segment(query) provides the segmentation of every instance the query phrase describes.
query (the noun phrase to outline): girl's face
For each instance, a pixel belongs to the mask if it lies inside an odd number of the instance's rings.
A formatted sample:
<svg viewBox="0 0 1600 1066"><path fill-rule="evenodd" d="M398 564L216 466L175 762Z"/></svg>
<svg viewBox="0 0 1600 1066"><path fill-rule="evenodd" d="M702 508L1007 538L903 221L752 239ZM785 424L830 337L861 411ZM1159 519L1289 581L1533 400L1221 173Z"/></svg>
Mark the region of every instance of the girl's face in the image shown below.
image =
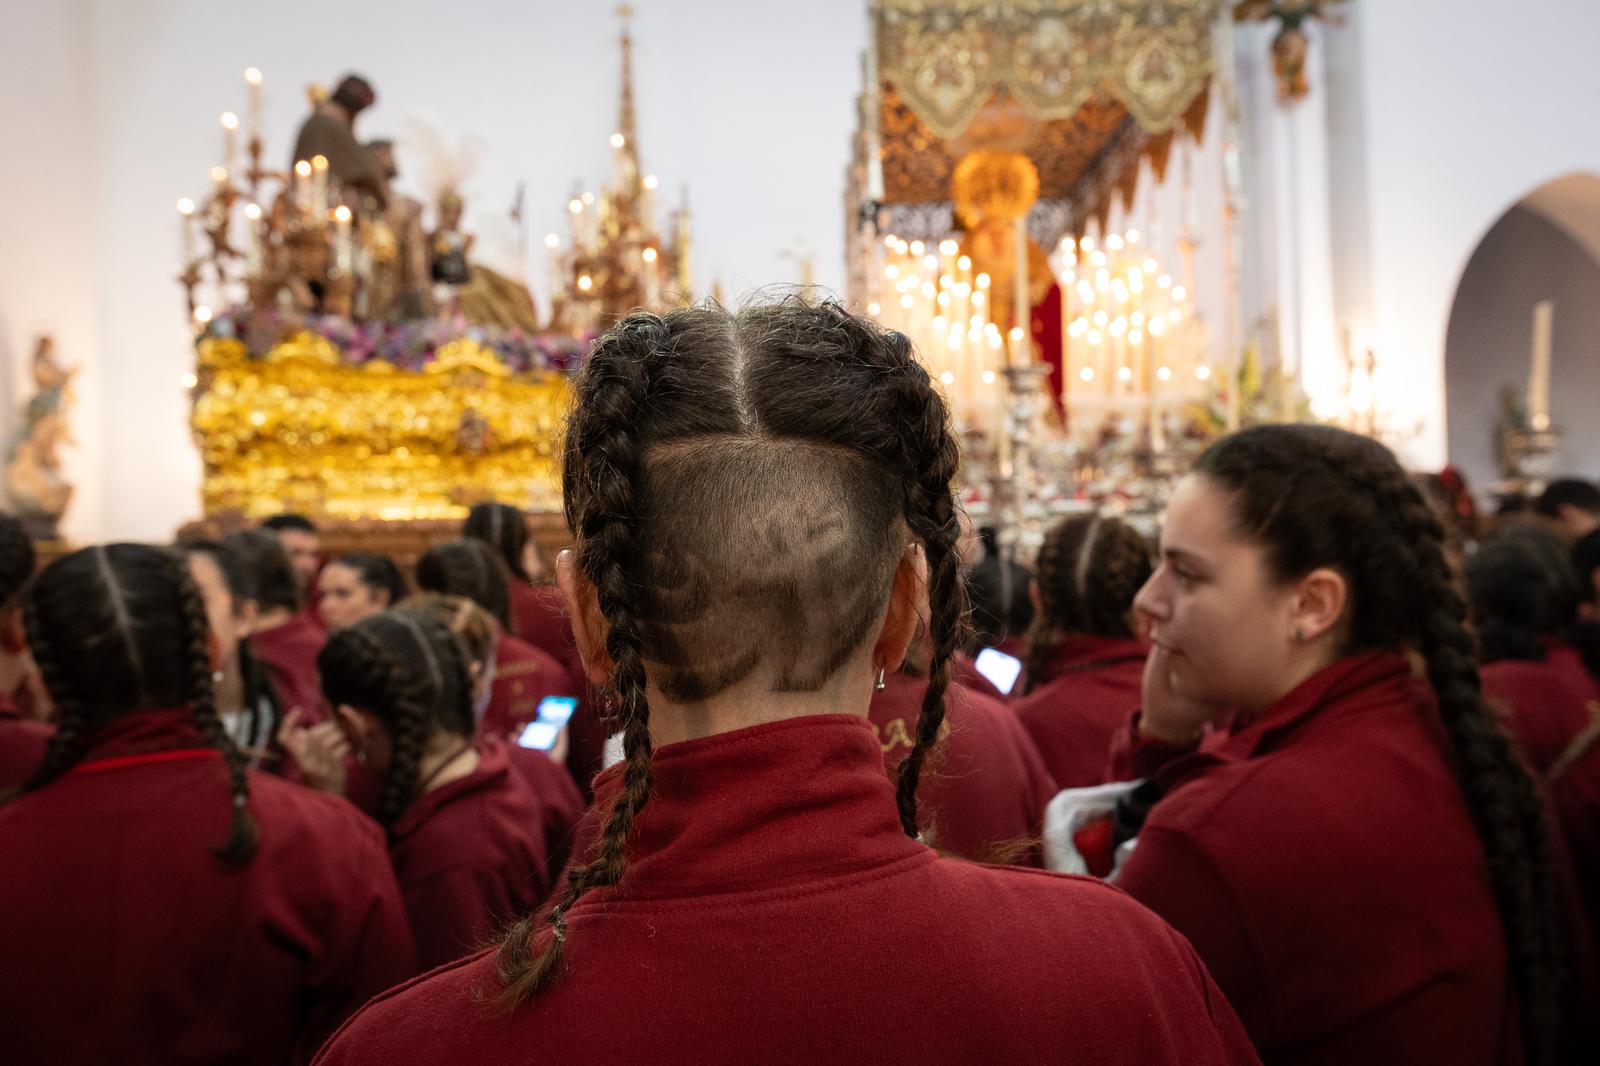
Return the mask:
<svg viewBox="0 0 1600 1066"><path fill-rule="evenodd" d="M387 594L364 583L354 569L334 563L324 568L319 581L320 600L319 609L325 627L330 631L346 628L387 609L389 605Z"/></svg>
<svg viewBox="0 0 1600 1066"><path fill-rule="evenodd" d="M1233 710L1258 711L1287 692L1298 681L1296 665L1303 656L1295 638L1297 624L1305 638L1300 591L1294 583L1280 584L1270 573L1262 547L1234 532L1229 494L1201 476L1191 474L1179 481L1168 504L1161 536L1159 564L1133 604L1148 639L1168 652L1169 684L1176 695L1214 708L1219 715Z"/></svg>

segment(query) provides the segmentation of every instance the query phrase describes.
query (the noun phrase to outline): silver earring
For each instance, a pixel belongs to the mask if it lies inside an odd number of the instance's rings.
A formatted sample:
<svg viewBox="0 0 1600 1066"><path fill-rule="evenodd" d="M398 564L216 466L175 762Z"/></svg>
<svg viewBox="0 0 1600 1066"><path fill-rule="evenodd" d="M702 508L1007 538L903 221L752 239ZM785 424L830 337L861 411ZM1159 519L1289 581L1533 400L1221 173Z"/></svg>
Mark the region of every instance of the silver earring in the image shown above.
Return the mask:
<svg viewBox="0 0 1600 1066"><path fill-rule="evenodd" d="M885 691L886 687L885 672L885 668L880 668L875 687L875 690L879 692Z"/></svg>
<svg viewBox="0 0 1600 1066"><path fill-rule="evenodd" d="M213 672L212 679L214 683L219 684L224 680L224 671L218 670Z"/></svg>

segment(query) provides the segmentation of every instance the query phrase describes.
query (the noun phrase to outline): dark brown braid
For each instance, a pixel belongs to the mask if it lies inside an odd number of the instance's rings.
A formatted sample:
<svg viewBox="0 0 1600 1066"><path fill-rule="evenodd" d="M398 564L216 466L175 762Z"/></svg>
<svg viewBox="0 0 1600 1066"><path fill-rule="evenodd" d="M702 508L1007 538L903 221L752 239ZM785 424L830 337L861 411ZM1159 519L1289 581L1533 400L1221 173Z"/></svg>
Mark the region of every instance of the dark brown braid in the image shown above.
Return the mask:
<svg viewBox="0 0 1600 1066"><path fill-rule="evenodd" d="M215 852L224 862L237 865L246 862L255 855L259 844L259 828L248 812L248 760L224 727L215 709L215 689L212 677L209 625L203 599L181 555L172 551L169 555L172 577L187 630L189 678L187 702L193 712L196 726L208 744L222 752L229 774L233 806L227 838Z"/></svg>
<svg viewBox="0 0 1600 1066"><path fill-rule="evenodd" d="M222 753L229 773L233 803L227 839L215 850L218 858L232 865L247 862L256 852L259 833L247 807L249 781L244 758L216 717L211 672L208 620L202 600L181 555L145 545L117 544L77 551L50 564L29 591L25 607L30 646L58 713L58 729L26 790L40 789L66 772L83 756L94 733L118 716L149 708L189 707L203 740Z"/></svg>
<svg viewBox="0 0 1600 1066"><path fill-rule="evenodd" d="M1387 449L1374 441L1328 427L1266 426L1242 431L1212 446L1195 470L1232 492L1237 527L1264 545L1274 573L1286 580L1326 565L1340 570L1350 587L1348 651L1411 648L1421 655L1454 751L1461 788L1483 846L1506 937L1510 974L1520 1002L1527 1063L1548 1064L1559 1059L1566 969L1564 907L1559 878L1553 873L1549 830L1536 786L1482 695L1463 603L1447 565L1440 521Z"/></svg>
<svg viewBox="0 0 1600 1066"><path fill-rule="evenodd" d="M1029 631L1026 674L1029 691L1045 680L1051 663L1064 638L1072 633L1131 639L1135 636L1127 620L1135 596L1154 570L1150 547L1138 531L1115 517L1079 514L1062 520L1047 533L1036 562L1035 581L1041 604Z"/></svg>
<svg viewBox="0 0 1600 1066"><path fill-rule="evenodd" d="M932 647L926 688L912 748L901 763L897 784L897 801L902 827L908 836L919 837L917 790L922 769L943 725L951 659L969 638L969 611L958 546L961 530L951 486L959 467L959 450L944 403L916 358L910 343L902 334L893 333L883 347L891 356L891 378L898 394L907 469L916 472L906 494L905 517L913 535L919 539L927 557L930 614L928 632ZM863 349L874 339L870 330L863 329Z"/></svg>
<svg viewBox="0 0 1600 1066"><path fill-rule="evenodd" d="M388 611L333 633L317 658L324 694L333 705L359 709L377 718L390 738L391 755L374 818L386 828L392 828L416 795L421 762L428 743L441 731L468 738L473 732L470 679L458 641L434 618L411 612Z"/></svg>
<svg viewBox="0 0 1600 1066"><path fill-rule="evenodd" d="M561 900L542 918L529 917L510 930L497 957L504 1007L525 1002L558 976L563 964L568 915L586 891L622 883L629 835L650 793L652 752L644 676L671 701L703 700L758 675L776 691L815 691L863 649L879 624L910 536L927 555L930 609L930 679L913 751L903 763L896 796L905 832L917 835L916 788L922 762L940 734L950 658L965 636L966 600L956 548L959 527L950 485L958 459L945 408L906 341L838 308L792 301L730 313L716 307L629 316L598 341L580 377L564 455L565 504L583 574L592 585L607 626L606 650L613 664L608 687L624 731L622 784L589 862L571 869Z"/></svg>

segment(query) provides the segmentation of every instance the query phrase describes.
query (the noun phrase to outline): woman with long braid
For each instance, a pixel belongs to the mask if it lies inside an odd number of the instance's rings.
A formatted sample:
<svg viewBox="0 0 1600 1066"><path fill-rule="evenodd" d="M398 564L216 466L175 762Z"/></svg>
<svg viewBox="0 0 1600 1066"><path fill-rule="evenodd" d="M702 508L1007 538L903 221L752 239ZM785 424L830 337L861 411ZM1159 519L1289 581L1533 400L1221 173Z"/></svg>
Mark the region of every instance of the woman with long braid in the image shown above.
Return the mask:
<svg viewBox="0 0 1600 1066"><path fill-rule="evenodd" d="M731 313L715 307L629 316L598 340L584 366L567 435L563 493L577 548L558 557L557 573L591 680L608 687L622 725L625 760L597 778L598 840L569 872L556 906L513 927L498 949L480 954L375 1001L322 1051L322 1063L553 1061L684 1063L1254 1062L1254 1054L1186 942L1120 893L1088 880L947 860L918 840L918 778L941 733L950 658L964 637L966 607L956 548L956 447L944 403L905 340L841 309L794 302ZM900 665L926 603L931 650L923 707L895 780L885 775L881 745L865 715L877 678Z"/></svg>
<svg viewBox="0 0 1600 1066"><path fill-rule="evenodd" d="M1110 740L1138 704L1146 648L1137 638L1133 599L1153 571L1150 548L1135 529L1112 516L1082 515L1064 519L1047 534L1039 554L1031 594L1035 607L1026 663L1027 694L1012 706L1061 788L1088 787L1104 780Z"/></svg>
<svg viewBox="0 0 1600 1066"><path fill-rule="evenodd" d="M1233 1003L1266 1061L1275 1063L1550 1064L1562 1060L1567 903L1552 872L1550 834L1535 784L1484 701L1463 605L1446 561L1440 522L1388 450L1375 441L1327 426L1281 425L1246 429L1213 445L1173 492L1167 509L1158 568L1135 602L1152 633L1141 710L1113 743L1122 777L1150 777L1160 793L1116 882L1188 935Z"/></svg>
<svg viewBox="0 0 1600 1066"><path fill-rule="evenodd" d="M387 611L335 632L317 659L324 692L359 764L381 781L373 814L388 832L390 853L415 938L421 970L457 959L486 943L504 924L537 905L548 893L551 881L540 800L524 776L511 767L504 745L492 739L475 744L472 682L460 642L440 622L417 612Z"/></svg>
<svg viewBox="0 0 1600 1066"><path fill-rule="evenodd" d="M250 770L216 714L212 676L214 641L200 595L181 556L159 548L121 544L78 551L46 567L27 595L27 634L57 712L58 730L24 793L0 806L0 854L12 876L0 877L0 912L10 919L0 940L0 1047L7 1062L303 1063L346 1014L414 969L411 938L379 829L346 804Z"/></svg>

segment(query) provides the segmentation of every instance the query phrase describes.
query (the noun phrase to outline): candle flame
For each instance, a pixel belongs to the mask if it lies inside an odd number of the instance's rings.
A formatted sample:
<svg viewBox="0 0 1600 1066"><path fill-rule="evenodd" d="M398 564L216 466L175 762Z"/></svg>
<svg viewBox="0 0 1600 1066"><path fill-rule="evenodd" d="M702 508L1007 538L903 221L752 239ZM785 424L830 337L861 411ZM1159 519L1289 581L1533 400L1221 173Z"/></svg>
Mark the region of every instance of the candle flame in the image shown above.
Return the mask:
<svg viewBox="0 0 1600 1066"><path fill-rule="evenodd" d="M186 198L182 198L177 201L177 209L180 214L187 216L193 214L196 206L193 200Z"/></svg>
<svg viewBox="0 0 1600 1066"><path fill-rule="evenodd" d="M311 173L311 165L308 161L300 160L295 163L295 173L301 178L309 177Z"/></svg>
<svg viewBox="0 0 1600 1066"><path fill-rule="evenodd" d="M320 154L312 157L311 164L312 168L318 171L327 170L329 165L327 158Z"/></svg>
<svg viewBox="0 0 1600 1066"><path fill-rule="evenodd" d="M349 207L341 204L333 212L335 220L341 223L346 223L350 221L352 217L352 213Z"/></svg>
<svg viewBox="0 0 1600 1066"><path fill-rule="evenodd" d="M255 203L250 203L245 206L244 213L248 220L255 221L259 220L262 214L262 210L259 204Z"/></svg>
<svg viewBox="0 0 1600 1066"><path fill-rule="evenodd" d="M262 82L262 73L258 68L250 67L244 71L244 77L248 84L255 86L259 86Z"/></svg>
<svg viewBox="0 0 1600 1066"><path fill-rule="evenodd" d="M220 117L220 121L223 128L229 130L236 130L239 125L239 120L237 115L231 111L222 113Z"/></svg>

